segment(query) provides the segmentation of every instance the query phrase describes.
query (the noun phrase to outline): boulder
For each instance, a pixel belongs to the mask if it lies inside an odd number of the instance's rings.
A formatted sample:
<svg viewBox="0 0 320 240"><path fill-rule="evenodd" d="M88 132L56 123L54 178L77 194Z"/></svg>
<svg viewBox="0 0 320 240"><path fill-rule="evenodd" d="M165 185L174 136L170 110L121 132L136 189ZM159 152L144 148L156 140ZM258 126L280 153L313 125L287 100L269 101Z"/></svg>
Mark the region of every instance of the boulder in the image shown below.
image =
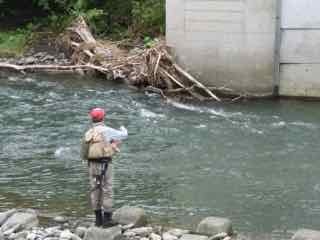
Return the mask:
<svg viewBox="0 0 320 240"><path fill-rule="evenodd" d="M208 240L208 237L207 236L192 234L185 234L181 236L180 240Z"/></svg>
<svg viewBox="0 0 320 240"><path fill-rule="evenodd" d="M105 229L94 227L89 228L85 235L84 240L117 240L121 238L121 228L118 226L114 227Z"/></svg>
<svg viewBox="0 0 320 240"><path fill-rule="evenodd" d="M13 209L9 210L5 212L0 213L0 226L2 226L8 218L14 214L17 210L16 209Z"/></svg>
<svg viewBox="0 0 320 240"><path fill-rule="evenodd" d="M21 210L16 212L9 217L2 226L1 225L0 231L5 232L8 234L19 231L26 230L30 229L39 225L39 223L37 215L35 211L30 209L24 209L26 210Z"/></svg>
<svg viewBox="0 0 320 240"><path fill-rule="evenodd" d="M309 229L301 229L297 231L292 238L292 240L320 240L320 231L313 230Z"/></svg>
<svg viewBox="0 0 320 240"><path fill-rule="evenodd" d="M204 219L199 223L199 224L196 231L200 234L211 236L220 233L224 232L228 234L228 235L232 235L233 231L232 230L232 224L230 220L226 218L212 217L208 217Z"/></svg>
<svg viewBox="0 0 320 240"><path fill-rule="evenodd" d="M124 206L119 209L116 210L113 215L113 219L114 221L120 223L118 224L124 225L133 224L135 228L136 227L139 227L144 226L147 222L147 217L145 212L144 209L136 207Z"/></svg>

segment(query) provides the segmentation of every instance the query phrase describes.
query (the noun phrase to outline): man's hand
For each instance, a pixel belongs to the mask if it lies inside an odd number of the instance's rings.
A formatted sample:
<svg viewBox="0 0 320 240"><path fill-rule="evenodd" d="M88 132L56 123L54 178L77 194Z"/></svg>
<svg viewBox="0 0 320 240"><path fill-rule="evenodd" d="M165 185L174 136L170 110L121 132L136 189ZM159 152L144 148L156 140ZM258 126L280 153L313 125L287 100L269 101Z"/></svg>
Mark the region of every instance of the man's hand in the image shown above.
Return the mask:
<svg viewBox="0 0 320 240"><path fill-rule="evenodd" d="M119 140L112 140L111 145L111 146L116 152L120 152L119 145L120 147L121 141Z"/></svg>

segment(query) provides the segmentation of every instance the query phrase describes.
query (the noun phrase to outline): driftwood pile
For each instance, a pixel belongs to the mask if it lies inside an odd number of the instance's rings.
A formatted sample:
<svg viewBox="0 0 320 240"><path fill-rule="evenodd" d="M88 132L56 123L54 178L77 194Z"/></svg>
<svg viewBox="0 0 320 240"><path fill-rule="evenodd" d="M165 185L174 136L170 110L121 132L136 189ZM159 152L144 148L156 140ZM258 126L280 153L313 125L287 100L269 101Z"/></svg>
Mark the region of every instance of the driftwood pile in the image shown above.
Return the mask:
<svg viewBox="0 0 320 240"><path fill-rule="evenodd" d="M136 54L127 54L114 56L112 50L95 40L84 20L81 18L73 26L68 29L69 33L69 38L67 41L73 49L72 59L74 64L83 66L89 66L93 69L100 72L113 79L121 79L134 86L147 88L152 91L158 92L163 96L181 93L187 94L199 100L209 99L213 99L217 101L221 101L213 92L198 81L181 67L175 63L172 56L168 53L167 48L164 43L160 42L152 48L144 50Z"/></svg>
<svg viewBox="0 0 320 240"><path fill-rule="evenodd" d="M85 73L90 72L98 73L109 79L116 80L122 80L131 85L161 94L163 97L172 96L181 96L194 98L200 100L209 100L222 101L217 95L227 95L234 96L233 100L238 99L243 97L243 95L234 93L231 89L223 88L209 88L205 86L175 62L164 43L159 41L154 47L150 48L141 49L137 52L133 53L119 49L116 44L97 41L93 36L88 26L83 18L79 18L67 29L67 33L62 35L62 43L70 52L72 65L27 65L21 66L4 63L0 63L0 68L7 68L22 72L33 71L76 71Z"/></svg>

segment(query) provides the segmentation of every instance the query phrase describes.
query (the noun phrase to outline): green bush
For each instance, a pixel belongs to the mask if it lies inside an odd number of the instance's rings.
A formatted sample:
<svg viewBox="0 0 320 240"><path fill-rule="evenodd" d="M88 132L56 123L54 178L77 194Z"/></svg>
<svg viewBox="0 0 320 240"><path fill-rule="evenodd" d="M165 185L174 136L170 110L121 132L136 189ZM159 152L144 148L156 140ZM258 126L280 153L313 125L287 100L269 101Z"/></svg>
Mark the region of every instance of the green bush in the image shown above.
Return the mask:
<svg viewBox="0 0 320 240"><path fill-rule="evenodd" d="M134 31L139 32L146 35L152 35L163 34L165 31L165 0L139 0L141 1L134 0L133 3L132 15L133 17L133 27Z"/></svg>
<svg viewBox="0 0 320 240"><path fill-rule="evenodd" d="M131 34L142 37L147 36L152 36L164 33L165 19L165 0L111 0L107 1L95 0L9 0L0 0L0 22L5 24L7 20L14 23L18 26L22 26L29 22L38 23L42 23L42 25L58 31L64 28L74 17L79 16L85 17L95 34L104 35L112 35L127 36Z"/></svg>
<svg viewBox="0 0 320 240"><path fill-rule="evenodd" d="M27 44L33 34L27 29L19 29L15 31L1 32L0 33L0 56L9 57L13 57L21 55L24 51L27 46Z"/></svg>

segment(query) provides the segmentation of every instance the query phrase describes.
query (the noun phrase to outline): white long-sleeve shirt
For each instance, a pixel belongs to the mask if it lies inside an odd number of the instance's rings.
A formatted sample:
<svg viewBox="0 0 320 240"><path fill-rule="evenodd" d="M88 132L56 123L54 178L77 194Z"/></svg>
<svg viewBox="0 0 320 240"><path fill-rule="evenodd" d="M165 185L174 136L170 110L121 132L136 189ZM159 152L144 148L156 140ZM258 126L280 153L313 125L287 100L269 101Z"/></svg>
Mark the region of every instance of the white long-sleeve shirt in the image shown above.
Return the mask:
<svg viewBox="0 0 320 240"><path fill-rule="evenodd" d="M127 129L123 126L121 126L119 130L107 126L103 123L102 122L98 123L94 123L92 127L96 128L99 132L102 132L106 142L110 142L113 140L124 140L128 138L128 133Z"/></svg>

